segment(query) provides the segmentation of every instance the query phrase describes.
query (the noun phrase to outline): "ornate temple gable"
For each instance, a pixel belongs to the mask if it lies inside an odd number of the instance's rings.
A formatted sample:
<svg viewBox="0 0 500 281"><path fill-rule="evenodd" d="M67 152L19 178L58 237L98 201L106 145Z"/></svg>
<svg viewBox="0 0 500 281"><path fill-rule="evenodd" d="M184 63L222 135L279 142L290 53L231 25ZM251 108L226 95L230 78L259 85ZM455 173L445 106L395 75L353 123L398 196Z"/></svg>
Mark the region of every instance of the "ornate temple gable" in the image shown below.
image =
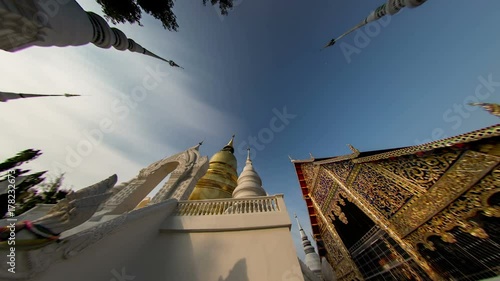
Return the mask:
<svg viewBox="0 0 500 281"><path fill-rule="evenodd" d="M368 165L364 165L360 169L359 173L351 188L379 211L386 218L390 218L394 214L414 195L413 188L403 182L398 182L384 175L379 173L374 169Z"/></svg>
<svg viewBox="0 0 500 281"><path fill-rule="evenodd" d="M413 198L391 219L391 223L400 236L404 237L431 218L455 200L462 194L469 189L500 162L500 157L489 155L468 150L460 158L427 192Z"/></svg>
<svg viewBox="0 0 500 281"><path fill-rule="evenodd" d="M498 206L490 201L497 202L499 197L498 168L500 161L500 124L447 139L411 147L362 153L355 157L351 154L342 158L336 157L324 160L303 162L299 165L313 165L321 168L316 172L310 166L305 174L318 175L313 181L313 190L307 189L306 175L301 183L310 214L318 213L319 232L327 252L326 256L334 267L345 257L339 253L338 245L329 233L336 230L331 220L339 220L343 213L342 198L346 198L366 214L375 224L386 232L434 281L442 279L432 267L434 261L424 257L416 245L423 244L429 248L433 246L428 237L440 236L442 241L453 242L456 235L457 244L462 243L462 234L456 234L459 230L476 237L484 237L488 235L489 228L482 229L476 220L479 213L484 217L500 217ZM338 275L349 276L347 272L337 272Z"/></svg>
<svg viewBox="0 0 500 281"><path fill-rule="evenodd" d="M402 247L425 272L434 280L442 280L435 273L428 264L418 252L399 237L397 233L393 229L393 227L388 219L379 212L371 203L362 196L359 195L356 191L351 188L351 184L361 172L360 171L363 165L356 165L350 177L349 177L347 186L330 171L328 171L329 175L336 180L340 187L339 191L341 195L353 203L359 208L374 222Z"/></svg>
<svg viewBox="0 0 500 281"><path fill-rule="evenodd" d="M336 189L335 181L330 177L328 175L327 170L321 169L317 178L317 184L319 187L314 190L311 195L315 200L321 210L324 210L325 206L327 206L328 202L327 200L329 196L333 195Z"/></svg>
<svg viewBox="0 0 500 281"><path fill-rule="evenodd" d="M350 174L354 167L354 163L352 161L348 160L347 161L343 161L334 163L324 164L322 166L327 169L333 172L340 179L344 182L347 182L347 180Z"/></svg>
<svg viewBox="0 0 500 281"><path fill-rule="evenodd" d="M444 151L425 156L411 155L402 156L395 159L390 159L382 160L372 164L370 166L378 170L377 171L397 180L411 185L412 191L416 193L420 193L429 188L436 182L460 155L461 151L452 149L444 149Z"/></svg>
<svg viewBox="0 0 500 281"><path fill-rule="evenodd" d="M439 148L451 147L455 145L460 145L480 140L487 138L500 136L500 124L499 124L478 130L472 132L441 140L439 140L424 144L390 151L388 152L359 158L351 160L355 163L361 163L380 160L407 155L429 151Z"/></svg>
<svg viewBox="0 0 500 281"><path fill-rule="evenodd" d="M500 207L491 202L493 195L500 193L500 164L487 175L470 189L451 204L414 231L404 239L406 241L416 249L419 243L423 244L426 248L434 250L434 245L427 239L434 235L441 237L443 241L451 243L456 242L455 237L449 232L457 227L473 236L481 238L488 238L488 234L478 225L470 219L480 213L490 217L500 218Z"/></svg>

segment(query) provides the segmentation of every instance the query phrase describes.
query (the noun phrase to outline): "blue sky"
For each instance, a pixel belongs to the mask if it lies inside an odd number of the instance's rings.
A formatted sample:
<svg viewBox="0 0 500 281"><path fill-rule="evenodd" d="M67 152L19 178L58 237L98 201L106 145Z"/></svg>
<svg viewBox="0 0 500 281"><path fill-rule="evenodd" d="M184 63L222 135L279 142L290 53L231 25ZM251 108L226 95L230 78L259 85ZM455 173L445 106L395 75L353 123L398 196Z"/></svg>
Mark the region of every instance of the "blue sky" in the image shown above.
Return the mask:
<svg viewBox="0 0 500 281"><path fill-rule="evenodd" d="M225 144L234 132L237 146L245 147L251 137L256 137L261 145L253 145L255 155L254 164L269 194L284 193L290 215L297 212L310 233L307 214L293 167L288 158L307 159L310 151L317 158L349 153L348 143L363 151L414 145L447 136L452 136L498 123L498 119L479 109L462 106L471 101L500 102L500 39L498 35L500 1L484 0L477 3L463 0L449 1L429 1L417 9L406 9L381 24L372 25L348 36L331 48L319 51L322 46L363 19L383 1L362 0L348 1L321 0L312 2L281 0L237 0L229 16L221 17L213 7L201 5L201 1L176 1L175 10L180 28L178 32L164 31L159 22L145 15L143 25L118 25L128 36L158 55L174 60L186 70L172 69L164 63L136 54L98 48L92 45L62 48L31 48L14 53L0 52L2 91L42 93L80 93L88 96L70 99L56 98L14 101L0 105L0 115L3 125L1 159L29 147L43 149L44 155L32 164L33 169L48 169L52 172L66 162L68 153L105 118L113 120L113 131L105 134L91 152L67 170L66 182L78 189L115 173L124 181L134 176L139 169L165 156L177 153L204 139L202 154L211 156ZM154 89L124 117L112 110L115 100L123 101L152 69L165 74ZM102 14L95 1L77 1L86 9ZM291 116L285 125L275 120L277 111L283 113L284 107ZM238 148L236 154L241 172L245 155ZM296 246L300 245L295 224L292 229ZM486 87L482 81L493 80L493 86ZM357 52L346 56L346 48ZM360 44L363 35L370 39Z"/></svg>

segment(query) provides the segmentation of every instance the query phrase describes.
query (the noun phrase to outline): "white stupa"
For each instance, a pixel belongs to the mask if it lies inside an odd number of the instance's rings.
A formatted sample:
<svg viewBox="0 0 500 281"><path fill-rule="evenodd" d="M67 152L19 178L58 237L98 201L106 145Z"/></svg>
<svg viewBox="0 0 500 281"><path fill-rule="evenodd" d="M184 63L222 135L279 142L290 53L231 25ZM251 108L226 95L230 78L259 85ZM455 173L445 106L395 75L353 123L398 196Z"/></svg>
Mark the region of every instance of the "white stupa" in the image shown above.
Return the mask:
<svg viewBox="0 0 500 281"><path fill-rule="evenodd" d="M238 185L233 192L233 198L249 198L253 197L266 196L266 192L263 188L261 178L255 170L253 166L252 160L250 158L250 147L247 150L247 157L246 164L244 168L237 181Z"/></svg>

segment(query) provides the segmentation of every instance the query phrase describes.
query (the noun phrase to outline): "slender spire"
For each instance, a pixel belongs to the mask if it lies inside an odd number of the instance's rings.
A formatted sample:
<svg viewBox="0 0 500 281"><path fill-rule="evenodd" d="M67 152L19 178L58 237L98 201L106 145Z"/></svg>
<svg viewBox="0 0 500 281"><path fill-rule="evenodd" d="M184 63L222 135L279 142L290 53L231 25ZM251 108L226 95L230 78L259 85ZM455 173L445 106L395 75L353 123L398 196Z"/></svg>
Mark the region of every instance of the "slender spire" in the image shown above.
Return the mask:
<svg viewBox="0 0 500 281"><path fill-rule="evenodd" d="M196 146L195 144L194 149L198 150L199 148L203 143L203 141L199 142Z"/></svg>
<svg viewBox="0 0 500 281"><path fill-rule="evenodd" d="M250 147L247 147L247 155L246 164L252 164L252 161L250 157Z"/></svg>
<svg viewBox="0 0 500 281"><path fill-rule="evenodd" d="M0 102L7 102L8 100L24 98L43 97L55 97L53 96L62 97L74 97L79 96L81 95L74 94L70 94L66 93L61 95L55 94L44 95L42 94L31 94L21 93L1 92L0 90Z"/></svg>
<svg viewBox="0 0 500 281"><path fill-rule="evenodd" d="M402 8L407 7L412 8L417 7L421 5L428 0L387 0L387 2L377 8L373 11L362 21L338 37L330 40L322 49L335 45L334 44L338 41L347 35L369 23L377 20L387 15L393 15L399 12Z"/></svg>
<svg viewBox="0 0 500 281"><path fill-rule="evenodd" d="M294 214L294 215L296 219L299 230L300 233L305 254L305 263L309 268L312 272L321 277L321 264L319 256L316 252L314 248L308 238L300 223L300 222L296 214Z"/></svg>
<svg viewBox="0 0 500 281"><path fill-rule="evenodd" d="M490 113L498 117L500 117L500 104L488 103L469 103L469 105L474 106L479 106Z"/></svg>
<svg viewBox="0 0 500 281"><path fill-rule="evenodd" d="M233 133L232 137L226 146L224 146L222 150L231 151L231 153L234 153L234 147L233 147L235 135Z"/></svg>
<svg viewBox="0 0 500 281"><path fill-rule="evenodd" d="M307 240L307 237L300 223L300 221L299 221L297 216L295 212L294 215L294 216L297 222L298 228L302 238L304 238L305 235L306 238Z"/></svg>

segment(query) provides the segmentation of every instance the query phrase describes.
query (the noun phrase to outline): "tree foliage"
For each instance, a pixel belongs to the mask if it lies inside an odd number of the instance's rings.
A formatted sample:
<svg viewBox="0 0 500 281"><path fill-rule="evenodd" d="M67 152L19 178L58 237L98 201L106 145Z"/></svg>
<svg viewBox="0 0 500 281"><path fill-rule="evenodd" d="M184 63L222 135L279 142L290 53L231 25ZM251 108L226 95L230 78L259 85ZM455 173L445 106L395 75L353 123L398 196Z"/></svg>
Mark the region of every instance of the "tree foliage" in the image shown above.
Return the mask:
<svg viewBox="0 0 500 281"><path fill-rule="evenodd" d="M41 154L40 150L28 149L18 153L17 155L8 159L1 163L0 164L0 172L4 172L8 170L16 167L35 159L41 155Z"/></svg>
<svg viewBox="0 0 500 281"><path fill-rule="evenodd" d="M155 18L161 21L164 28L171 31L177 31L179 26L178 25L176 17L173 11L174 4L174 0L96 0L102 7L105 18L115 24L127 22L141 24L142 10ZM209 1L213 5L218 5L222 15L228 15L228 11L233 7L233 0L202 0L204 5Z"/></svg>
<svg viewBox="0 0 500 281"><path fill-rule="evenodd" d="M64 178L64 174L61 174L50 181L46 183L44 182L40 184L32 189L27 191L28 195L24 197L19 201L17 203L15 214L16 216L21 214L33 208L38 204L56 204L61 200L65 198L69 191L63 188L62 183Z"/></svg>
<svg viewBox="0 0 500 281"><path fill-rule="evenodd" d="M54 204L66 196L67 192L61 187L63 178L63 175L58 176L56 179L48 183L43 183L45 171L37 172L29 174L30 170L25 170L20 168L21 165L37 158L42 154L40 150L28 149L18 153L17 155L6 160L0 164L0 219L8 210L8 193L9 185L15 186L15 210L14 214L18 215L32 208L39 203ZM39 187L40 191L36 191L36 187ZM13 184L8 181L13 179Z"/></svg>

